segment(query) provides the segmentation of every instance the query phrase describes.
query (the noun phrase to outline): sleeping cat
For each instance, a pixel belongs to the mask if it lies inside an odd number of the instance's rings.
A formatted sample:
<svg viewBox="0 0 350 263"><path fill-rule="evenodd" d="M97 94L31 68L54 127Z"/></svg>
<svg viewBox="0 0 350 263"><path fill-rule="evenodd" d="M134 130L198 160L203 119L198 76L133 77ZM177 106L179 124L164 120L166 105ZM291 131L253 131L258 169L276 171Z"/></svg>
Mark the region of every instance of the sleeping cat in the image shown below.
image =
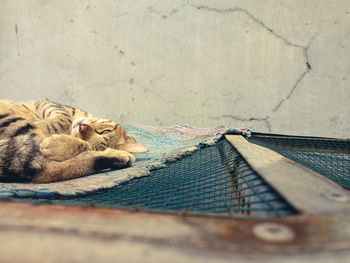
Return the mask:
<svg viewBox="0 0 350 263"><path fill-rule="evenodd" d="M17 103L0 99L0 182L23 182L46 183L71 179L89 175L105 169L118 169L131 166L135 159L131 153L139 153L149 150L146 146L138 142L131 136L118 124L112 121L99 118L85 111L55 103L48 100L41 100L30 103Z"/></svg>

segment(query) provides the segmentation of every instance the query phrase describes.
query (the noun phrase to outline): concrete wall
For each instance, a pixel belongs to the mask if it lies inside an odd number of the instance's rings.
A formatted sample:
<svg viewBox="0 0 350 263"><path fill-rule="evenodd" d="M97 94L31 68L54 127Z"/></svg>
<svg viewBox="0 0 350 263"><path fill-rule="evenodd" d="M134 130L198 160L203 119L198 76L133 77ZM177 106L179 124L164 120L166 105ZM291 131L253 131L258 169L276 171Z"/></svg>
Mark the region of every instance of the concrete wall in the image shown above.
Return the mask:
<svg viewBox="0 0 350 263"><path fill-rule="evenodd" d="M1 0L0 17L0 97L9 99L26 101L44 97L88 110L123 123L155 125L190 124L202 127L220 125L239 127L253 126L254 131L291 134L342 137L349 137L350 115L350 6L349 0L284 0L222 0L218 1L164 0L64 0L59 1L37 0Z"/></svg>

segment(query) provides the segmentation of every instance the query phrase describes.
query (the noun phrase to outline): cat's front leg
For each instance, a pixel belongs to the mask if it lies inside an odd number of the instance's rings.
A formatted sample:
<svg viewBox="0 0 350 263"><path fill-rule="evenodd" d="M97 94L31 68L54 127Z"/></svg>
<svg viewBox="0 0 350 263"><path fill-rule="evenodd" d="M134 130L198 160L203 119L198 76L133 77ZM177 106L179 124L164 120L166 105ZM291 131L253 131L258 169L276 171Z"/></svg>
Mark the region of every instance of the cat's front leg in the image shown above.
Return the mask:
<svg viewBox="0 0 350 263"><path fill-rule="evenodd" d="M91 150L90 144L85 141L70 135L62 134L56 135L51 136L44 139L40 145L40 149L43 156L49 160L61 162L72 158L83 152Z"/></svg>
<svg viewBox="0 0 350 263"><path fill-rule="evenodd" d="M126 151L107 148L106 150L102 151L93 151L94 158L92 168L92 172L97 172L106 169L116 169L125 168L131 166L135 161L135 156L130 153Z"/></svg>
<svg viewBox="0 0 350 263"><path fill-rule="evenodd" d="M87 151L67 160L58 162L45 159L43 163L43 167L42 171L34 176L32 180L33 183L47 183L66 180L82 177L99 172L106 169L121 169L129 167L135 162L135 157L131 154L129 152L108 148L103 151Z"/></svg>

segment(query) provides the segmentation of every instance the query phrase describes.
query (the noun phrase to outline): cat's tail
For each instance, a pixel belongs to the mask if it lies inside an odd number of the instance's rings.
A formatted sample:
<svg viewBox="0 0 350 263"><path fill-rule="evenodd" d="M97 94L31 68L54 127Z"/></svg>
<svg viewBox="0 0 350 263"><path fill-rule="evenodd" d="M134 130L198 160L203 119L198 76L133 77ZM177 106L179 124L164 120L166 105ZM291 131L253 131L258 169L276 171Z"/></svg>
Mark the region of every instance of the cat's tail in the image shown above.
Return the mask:
<svg viewBox="0 0 350 263"><path fill-rule="evenodd" d="M43 158L39 148L40 141L35 133L27 132L28 133L19 134L16 136L12 136L8 138L4 138L0 139L0 182L30 182L37 173L42 170L42 162Z"/></svg>

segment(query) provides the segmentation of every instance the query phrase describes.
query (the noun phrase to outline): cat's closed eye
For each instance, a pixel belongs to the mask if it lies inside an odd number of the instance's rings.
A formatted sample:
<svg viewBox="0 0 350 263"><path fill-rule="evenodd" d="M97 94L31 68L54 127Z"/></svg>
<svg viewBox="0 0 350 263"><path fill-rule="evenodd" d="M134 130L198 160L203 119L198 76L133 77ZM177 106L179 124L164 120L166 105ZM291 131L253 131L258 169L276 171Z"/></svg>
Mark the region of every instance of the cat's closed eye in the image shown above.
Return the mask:
<svg viewBox="0 0 350 263"><path fill-rule="evenodd" d="M100 132L96 132L101 135L106 134L111 132L113 130L107 129Z"/></svg>

